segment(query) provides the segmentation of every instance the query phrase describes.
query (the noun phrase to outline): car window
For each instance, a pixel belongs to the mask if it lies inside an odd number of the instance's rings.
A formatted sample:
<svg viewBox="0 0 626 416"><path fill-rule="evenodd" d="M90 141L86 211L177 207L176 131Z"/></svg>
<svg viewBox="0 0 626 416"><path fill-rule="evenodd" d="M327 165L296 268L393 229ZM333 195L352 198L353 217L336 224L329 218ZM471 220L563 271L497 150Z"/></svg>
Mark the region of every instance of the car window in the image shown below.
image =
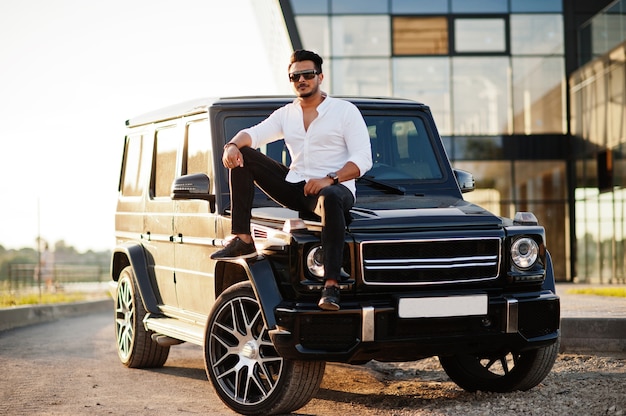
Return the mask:
<svg viewBox="0 0 626 416"><path fill-rule="evenodd" d="M157 130L155 142L155 152L154 157L155 159L152 185L151 189L153 197L170 197L171 185L176 176L176 159L179 136L176 127L170 127Z"/></svg>
<svg viewBox="0 0 626 416"><path fill-rule="evenodd" d="M224 121L225 142L229 140L239 131L257 124L264 120L268 116L236 116L234 117L227 117ZM291 159L283 139L262 146L259 150L275 160L287 166L291 164ZM254 207L279 206L279 204L274 201L261 191L260 189L256 188L253 205Z"/></svg>
<svg viewBox="0 0 626 416"><path fill-rule="evenodd" d="M245 117L229 117L225 119L225 132L226 140L230 140L235 134L241 130L255 125L264 120L267 116L247 116ZM259 150L273 159L287 166L291 164L291 159L283 139L262 146Z"/></svg>
<svg viewBox="0 0 626 416"><path fill-rule="evenodd" d="M146 169L149 165L146 161L146 157L147 153L144 148L145 141L143 135L131 135L126 138L123 161L124 161L121 185L121 191L123 196L141 196L144 188L144 181Z"/></svg>
<svg viewBox="0 0 626 416"><path fill-rule="evenodd" d="M187 126L187 130L186 141L184 149L183 164L183 174L205 173L209 178L212 185L214 181L214 170L212 165L213 155L209 120L205 119L191 122Z"/></svg>

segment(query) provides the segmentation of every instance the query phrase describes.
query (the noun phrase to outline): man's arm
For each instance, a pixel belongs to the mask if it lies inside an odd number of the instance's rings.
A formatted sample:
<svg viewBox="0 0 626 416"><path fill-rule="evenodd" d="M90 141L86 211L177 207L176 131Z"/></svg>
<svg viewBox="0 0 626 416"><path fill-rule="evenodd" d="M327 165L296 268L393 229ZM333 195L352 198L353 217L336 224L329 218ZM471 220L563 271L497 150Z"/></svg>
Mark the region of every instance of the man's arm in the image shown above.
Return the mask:
<svg viewBox="0 0 626 416"><path fill-rule="evenodd" d="M327 177L311 179L305 184L304 191L304 195L316 195L325 187L333 185L334 180L327 176ZM336 172L339 183L357 178L361 175L359 167L355 163L348 161L341 169Z"/></svg>
<svg viewBox="0 0 626 416"><path fill-rule="evenodd" d="M360 172L350 179L358 178L372 168L372 156L370 138L367 126L361 114L357 108L353 106L350 112L345 118L345 131L344 135L349 155L348 161L357 166Z"/></svg>
<svg viewBox="0 0 626 416"><path fill-rule="evenodd" d="M248 133L244 131L240 131L224 146L224 150L222 160L223 164L226 168L230 169L243 166L243 159L239 150L241 147L251 146L252 142L252 138Z"/></svg>
<svg viewBox="0 0 626 416"><path fill-rule="evenodd" d="M256 148L262 145L283 137L282 121L285 116L287 105L276 110L264 120L255 126L239 131L225 146L222 160L225 167L229 169L239 166L243 166L243 160L239 151L243 147L252 147Z"/></svg>

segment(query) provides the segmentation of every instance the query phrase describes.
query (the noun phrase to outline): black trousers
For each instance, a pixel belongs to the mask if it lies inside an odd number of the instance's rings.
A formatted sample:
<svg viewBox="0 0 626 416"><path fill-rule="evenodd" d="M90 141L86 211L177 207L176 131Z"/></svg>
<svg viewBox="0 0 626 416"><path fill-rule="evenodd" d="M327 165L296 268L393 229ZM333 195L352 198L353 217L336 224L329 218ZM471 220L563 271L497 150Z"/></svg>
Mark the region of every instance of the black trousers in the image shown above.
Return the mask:
<svg viewBox="0 0 626 416"><path fill-rule="evenodd" d="M324 254L324 261L325 279L339 279L343 257L343 249L346 225L350 218L349 211L355 202L352 192L346 187L340 184L326 187L317 196L304 196L304 189L305 182L291 183L285 180L288 170L286 166L277 162L258 151L249 147L240 148L242 154L244 166L230 169L231 208L232 212L232 234L250 234L250 226L251 212L255 191L254 187L255 183L268 196L283 206L302 213L313 213L320 217L322 225L321 241Z"/></svg>

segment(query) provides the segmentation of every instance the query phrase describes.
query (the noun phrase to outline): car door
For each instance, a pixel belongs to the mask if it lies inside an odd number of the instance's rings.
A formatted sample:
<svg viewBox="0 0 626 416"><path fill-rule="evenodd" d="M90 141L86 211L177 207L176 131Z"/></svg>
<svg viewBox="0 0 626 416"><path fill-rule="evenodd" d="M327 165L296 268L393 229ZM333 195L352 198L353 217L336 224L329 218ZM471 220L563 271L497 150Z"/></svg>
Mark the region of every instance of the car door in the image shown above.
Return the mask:
<svg viewBox="0 0 626 416"><path fill-rule="evenodd" d="M154 136L154 147L152 157L152 171L150 179L149 195L146 202L145 230L142 236L142 240L149 256L148 261L153 269L160 299L163 308L177 308L176 282L174 257L173 230L174 203L170 196L171 190L171 183L179 171L178 160L178 150L180 146L181 136L179 128L174 121L156 128Z"/></svg>
<svg viewBox="0 0 626 416"><path fill-rule="evenodd" d="M180 309L187 313L197 313L204 316L208 314L215 298L214 271L215 262L209 257L217 248L212 244L214 239L224 237L216 235L216 229L217 213L211 211L211 204L205 200L176 200L175 205L174 228L174 244L176 263L177 298ZM185 144L183 148L182 163L182 174L204 173L209 177L211 188L211 193L215 193L213 155L210 127L206 114L185 121Z"/></svg>

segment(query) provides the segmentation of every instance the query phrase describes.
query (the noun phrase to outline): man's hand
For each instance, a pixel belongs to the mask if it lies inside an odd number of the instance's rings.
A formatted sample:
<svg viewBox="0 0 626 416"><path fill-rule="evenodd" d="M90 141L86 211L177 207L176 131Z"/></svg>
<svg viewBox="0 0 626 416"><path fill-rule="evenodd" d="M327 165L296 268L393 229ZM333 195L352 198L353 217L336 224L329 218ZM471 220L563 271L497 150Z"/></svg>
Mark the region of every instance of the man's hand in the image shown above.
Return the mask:
<svg viewBox="0 0 626 416"><path fill-rule="evenodd" d="M232 169L236 167L243 167L243 159L241 153L236 145L233 144L225 146L222 159L224 167L228 169Z"/></svg>
<svg viewBox="0 0 626 416"><path fill-rule="evenodd" d="M324 188L333 184L333 179L327 177L322 178L311 179L305 184L304 188L304 192L305 196L313 196L318 195L320 191Z"/></svg>

